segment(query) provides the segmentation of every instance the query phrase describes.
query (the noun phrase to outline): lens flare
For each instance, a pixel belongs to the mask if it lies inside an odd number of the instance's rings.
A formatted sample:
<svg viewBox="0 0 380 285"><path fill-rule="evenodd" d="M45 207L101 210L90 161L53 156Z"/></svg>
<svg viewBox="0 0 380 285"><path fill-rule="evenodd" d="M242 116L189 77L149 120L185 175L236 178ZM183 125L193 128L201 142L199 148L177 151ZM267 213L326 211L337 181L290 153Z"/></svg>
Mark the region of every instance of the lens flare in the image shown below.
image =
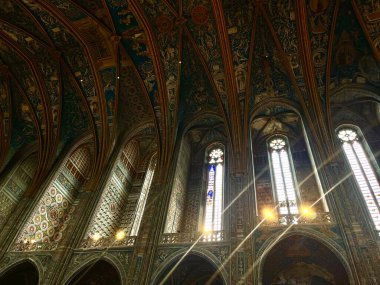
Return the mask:
<svg viewBox="0 0 380 285"><path fill-rule="evenodd" d="M126 234L125 233L123 230L121 230L117 232L115 237L116 237L117 240L121 240L125 238Z"/></svg>

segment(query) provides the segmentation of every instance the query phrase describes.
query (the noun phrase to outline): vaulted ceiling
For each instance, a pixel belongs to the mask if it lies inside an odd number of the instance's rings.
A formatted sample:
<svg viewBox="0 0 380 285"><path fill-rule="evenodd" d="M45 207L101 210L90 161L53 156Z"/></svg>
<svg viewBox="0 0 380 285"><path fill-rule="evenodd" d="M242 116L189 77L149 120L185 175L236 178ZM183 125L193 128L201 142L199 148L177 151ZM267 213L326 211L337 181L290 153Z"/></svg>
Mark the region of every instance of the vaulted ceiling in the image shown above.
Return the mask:
<svg viewBox="0 0 380 285"><path fill-rule="evenodd" d="M50 168L63 149L86 135L92 137L96 156L94 166L100 171L110 155L116 142L139 130L145 129L155 132L161 167L168 165L175 145L186 130L200 122L215 122L223 127L236 158L244 158L251 125L255 119L264 124L274 116L276 106L298 111L316 140L330 135L331 93L345 84L359 84L377 88L380 84L380 1L354 0L331 1L327 0L266 0L91 0L2 0L0 7L0 116L2 123L0 138L0 171L14 156L33 145L38 151L39 165L38 176L42 177ZM262 111L272 109L263 117Z"/></svg>

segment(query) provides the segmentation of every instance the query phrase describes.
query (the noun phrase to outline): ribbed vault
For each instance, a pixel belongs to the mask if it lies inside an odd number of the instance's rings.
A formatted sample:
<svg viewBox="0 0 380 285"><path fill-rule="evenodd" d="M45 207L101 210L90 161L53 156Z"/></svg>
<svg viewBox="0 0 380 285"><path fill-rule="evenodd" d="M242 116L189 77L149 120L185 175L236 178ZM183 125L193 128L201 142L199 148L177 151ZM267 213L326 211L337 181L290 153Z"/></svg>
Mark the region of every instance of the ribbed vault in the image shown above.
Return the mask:
<svg viewBox="0 0 380 285"><path fill-rule="evenodd" d="M110 157L116 142L135 130L147 124L154 126L155 143L158 147L160 171L166 172L178 137L197 122L218 119L218 124L227 136L236 158L236 171L246 168L246 149L251 123L265 125L275 124L270 115L257 116L264 105L293 106L303 117L309 133L318 143L331 136L331 93L345 84L354 83L363 88L376 88L379 84L379 44L377 7L360 0L346 1L316 1L183 0L99 0L95 1L73 0L3 0L0 9L0 117L2 124L0 135L0 169L4 169L16 154L22 154L29 145L37 145L38 168L33 179L37 182L48 172L63 149L74 142L83 134L91 135L95 146L94 173L99 172ZM280 121L286 125L294 116L290 111L280 115ZM329 149L321 144L317 147L327 154Z"/></svg>

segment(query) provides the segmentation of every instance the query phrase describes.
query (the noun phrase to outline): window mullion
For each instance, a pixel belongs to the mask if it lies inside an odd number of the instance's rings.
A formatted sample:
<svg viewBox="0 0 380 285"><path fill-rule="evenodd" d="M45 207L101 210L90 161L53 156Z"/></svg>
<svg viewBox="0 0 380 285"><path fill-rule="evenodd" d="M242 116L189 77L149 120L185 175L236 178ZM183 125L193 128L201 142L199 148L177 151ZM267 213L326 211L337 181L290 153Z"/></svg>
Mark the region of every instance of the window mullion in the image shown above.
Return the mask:
<svg viewBox="0 0 380 285"><path fill-rule="evenodd" d="M287 190L285 177L283 169L283 164L281 156L280 151L278 151L279 157L279 161L281 173L281 177L283 182L285 195L286 201L288 212L289 215L291 213L289 203L288 192Z"/></svg>
<svg viewBox="0 0 380 285"><path fill-rule="evenodd" d="M214 225L215 219L215 209L216 193L216 186L217 182L216 180L217 168L214 164L215 170L213 174L214 178L213 193L212 208L212 212L211 229L214 230L215 230L215 223Z"/></svg>
<svg viewBox="0 0 380 285"><path fill-rule="evenodd" d="M206 202L204 220L204 231L217 231L221 230L222 222L222 216L221 218L223 203L223 159L224 161L223 152L221 149L214 149L209 153L208 170L208 180L206 198Z"/></svg>
<svg viewBox="0 0 380 285"><path fill-rule="evenodd" d="M288 214L288 208L286 204L286 195L285 186L283 182L281 171L280 156L278 151L274 149L271 151L272 167L272 171L273 169L275 188L276 192L277 200L278 203L283 202L285 203L285 208L280 205L279 210L280 214ZM285 210L285 213L283 213L283 210Z"/></svg>

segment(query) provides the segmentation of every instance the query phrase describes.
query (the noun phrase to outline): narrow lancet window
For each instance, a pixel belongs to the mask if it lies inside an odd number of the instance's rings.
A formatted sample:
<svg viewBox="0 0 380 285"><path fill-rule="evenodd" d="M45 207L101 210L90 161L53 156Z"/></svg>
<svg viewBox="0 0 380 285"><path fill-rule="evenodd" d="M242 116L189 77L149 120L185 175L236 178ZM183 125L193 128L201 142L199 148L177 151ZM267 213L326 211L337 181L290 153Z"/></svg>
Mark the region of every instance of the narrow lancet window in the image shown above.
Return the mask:
<svg viewBox="0 0 380 285"><path fill-rule="evenodd" d="M341 140L342 146L350 165L357 183L363 196L370 215L374 223L376 230L380 232L380 186L374 171L367 156L357 133L354 129L348 128L343 128L338 131L338 138Z"/></svg>
<svg viewBox="0 0 380 285"><path fill-rule="evenodd" d="M299 213L294 179L293 177L293 173L291 169L290 158L288 152L288 146L284 138L280 137L277 137L269 141L269 151L271 160L272 174L274 182L276 198L280 215L297 214Z"/></svg>
<svg viewBox="0 0 380 285"><path fill-rule="evenodd" d="M224 155L222 149L218 148L211 150L208 157L208 181L206 197L205 217L204 224L204 229L206 232L211 231L220 231L222 228L222 217L223 199L223 195Z"/></svg>
<svg viewBox="0 0 380 285"><path fill-rule="evenodd" d="M148 196L149 191L152 181L153 178L156 165L156 156L152 157L152 158L147 170L142 187L140 195L138 201L135 213L135 216L133 224L130 235L135 237L138 233L142 219L146 203Z"/></svg>

